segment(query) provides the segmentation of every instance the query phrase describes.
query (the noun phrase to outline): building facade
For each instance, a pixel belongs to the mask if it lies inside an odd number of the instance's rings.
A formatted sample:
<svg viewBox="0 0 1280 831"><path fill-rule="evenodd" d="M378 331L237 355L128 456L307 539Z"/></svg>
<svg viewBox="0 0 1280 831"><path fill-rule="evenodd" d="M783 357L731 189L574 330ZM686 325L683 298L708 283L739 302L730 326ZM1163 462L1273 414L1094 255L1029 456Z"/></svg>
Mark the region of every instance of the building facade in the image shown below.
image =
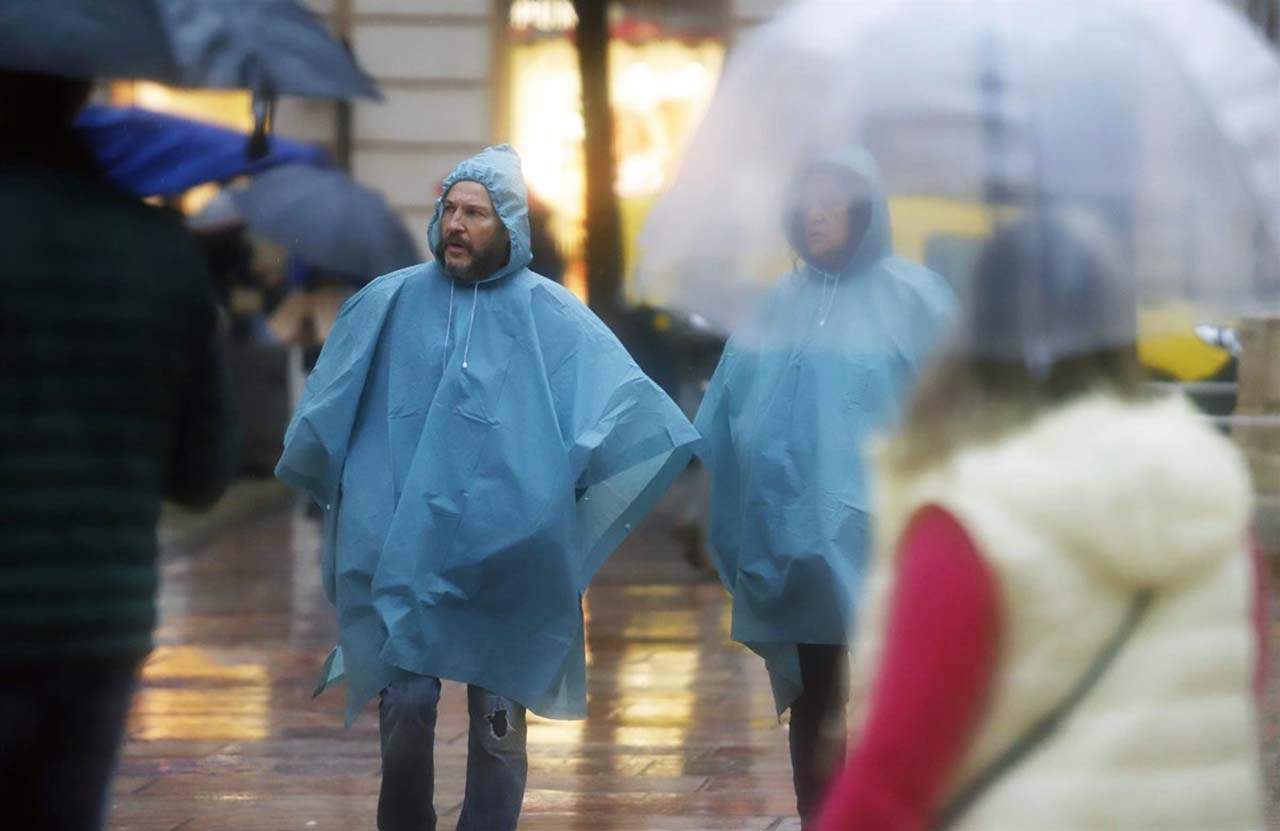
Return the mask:
<svg viewBox="0 0 1280 831"><path fill-rule="evenodd" d="M360 181L383 192L421 240L442 178L458 160L494 142L512 142L521 153L532 193L548 206L550 228L569 264L565 282L581 293L580 260L585 189L581 157L582 125L571 0L306 0L349 43L359 63L379 82L385 100L347 105L291 99L280 102L275 124L278 134L326 144ZM727 48L745 29L770 17L786 0L627 0L610 3L610 76L618 165L616 183L623 216L625 254L627 259L649 203L674 168L682 143L712 93Z"/></svg>

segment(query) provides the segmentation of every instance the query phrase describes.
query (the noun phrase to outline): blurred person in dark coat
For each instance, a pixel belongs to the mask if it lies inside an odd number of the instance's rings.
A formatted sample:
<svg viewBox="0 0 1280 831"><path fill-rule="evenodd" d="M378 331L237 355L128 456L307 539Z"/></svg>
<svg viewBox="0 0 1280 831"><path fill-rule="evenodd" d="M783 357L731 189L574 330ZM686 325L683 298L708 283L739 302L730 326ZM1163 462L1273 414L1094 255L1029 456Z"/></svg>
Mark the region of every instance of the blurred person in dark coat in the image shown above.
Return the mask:
<svg viewBox="0 0 1280 831"><path fill-rule="evenodd" d="M107 183L71 127L90 90L90 82L2 71L0 75L0 401L0 707L0 801L8 827L62 831L103 828L110 780L140 666L152 648L158 577L155 527L163 498L194 508L211 505L237 470L236 440L213 286L198 250L175 214L145 204Z"/></svg>
<svg viewBox="0 0 1280 831"><path fill-rule="evenodd" d="M531 240L532 259L529 265L530 270L562 285L565 264L557 242L549 227L552 219L550 207L530 193L528 201L528 210Z"/></svg>

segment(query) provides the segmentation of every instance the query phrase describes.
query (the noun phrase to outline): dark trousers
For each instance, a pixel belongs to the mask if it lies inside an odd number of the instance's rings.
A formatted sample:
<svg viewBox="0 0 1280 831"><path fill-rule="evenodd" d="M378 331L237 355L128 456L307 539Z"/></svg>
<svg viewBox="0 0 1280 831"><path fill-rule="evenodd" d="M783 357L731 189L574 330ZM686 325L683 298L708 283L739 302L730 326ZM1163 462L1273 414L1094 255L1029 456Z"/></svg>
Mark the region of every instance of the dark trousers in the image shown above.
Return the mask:
<svg viewBox="0 0 1280 831"><path fill-rule="evenodd" d="M378 831L436 831L437 817L434 805L434 738L441 683L437 678L421 676L391 684L381 695L379 707L382 756L382 778L377 815ZM468 685L469 735L465 796L457 827L458 831L515 831L527 780L527 738L524 707L480 688Z"/></svg>
<svg viewBox="0 0 1280 831"><path fill-rule="evenodd" d="M5 827L49 831L100 831L105 825L111 782L141 661L135 659L121 661L99 660L52 663L36 667L0 668L0 809Z"/></svg>
<svg viewBox="0 0 1280 831"><path fill-rule="evenodd" d="M842 760L847 737L846 708L848 697L847 663L848 651L846 646L818 644L799 644L799 654L803 691L791 707L789 742L798 811L804 828L814 820L829 782Z"/></svg>

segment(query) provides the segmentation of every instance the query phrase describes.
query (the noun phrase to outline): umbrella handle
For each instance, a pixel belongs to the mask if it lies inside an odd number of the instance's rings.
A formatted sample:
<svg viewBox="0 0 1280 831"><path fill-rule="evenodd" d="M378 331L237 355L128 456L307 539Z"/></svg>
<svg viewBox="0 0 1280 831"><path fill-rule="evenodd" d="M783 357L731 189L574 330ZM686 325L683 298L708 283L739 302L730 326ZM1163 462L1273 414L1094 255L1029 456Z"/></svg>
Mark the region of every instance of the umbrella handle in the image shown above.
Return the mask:
<svg viewBox="0 0 1280 831"><path fill-rule="evenodd" d="M252 102L252 110L254 118L254 127L246 148L246 154L249 161L253 161L265 157L270 151L269 136L274 122L275 96L268 94L262 94L255 91Z"/></svg>

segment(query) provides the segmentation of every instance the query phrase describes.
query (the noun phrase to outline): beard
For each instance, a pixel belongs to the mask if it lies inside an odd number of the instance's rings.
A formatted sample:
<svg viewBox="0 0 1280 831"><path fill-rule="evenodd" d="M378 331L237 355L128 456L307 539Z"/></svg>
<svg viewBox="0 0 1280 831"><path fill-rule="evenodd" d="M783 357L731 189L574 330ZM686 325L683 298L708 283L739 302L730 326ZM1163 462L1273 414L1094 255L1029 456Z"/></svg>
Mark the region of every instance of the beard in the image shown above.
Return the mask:
<svg viewBox="0 0 1280 831"><path fill-rule="evenodd" d="M500 235L494 239L488 247L478 250L470 249L471 263L465 266L450 265L444 257L445 248L449 243L448 238L442 238L435 252L435 256L443 271L454 280L464 283L473 283L488 278L504 266L509 259L509 241L506 235Z"/></svg>

